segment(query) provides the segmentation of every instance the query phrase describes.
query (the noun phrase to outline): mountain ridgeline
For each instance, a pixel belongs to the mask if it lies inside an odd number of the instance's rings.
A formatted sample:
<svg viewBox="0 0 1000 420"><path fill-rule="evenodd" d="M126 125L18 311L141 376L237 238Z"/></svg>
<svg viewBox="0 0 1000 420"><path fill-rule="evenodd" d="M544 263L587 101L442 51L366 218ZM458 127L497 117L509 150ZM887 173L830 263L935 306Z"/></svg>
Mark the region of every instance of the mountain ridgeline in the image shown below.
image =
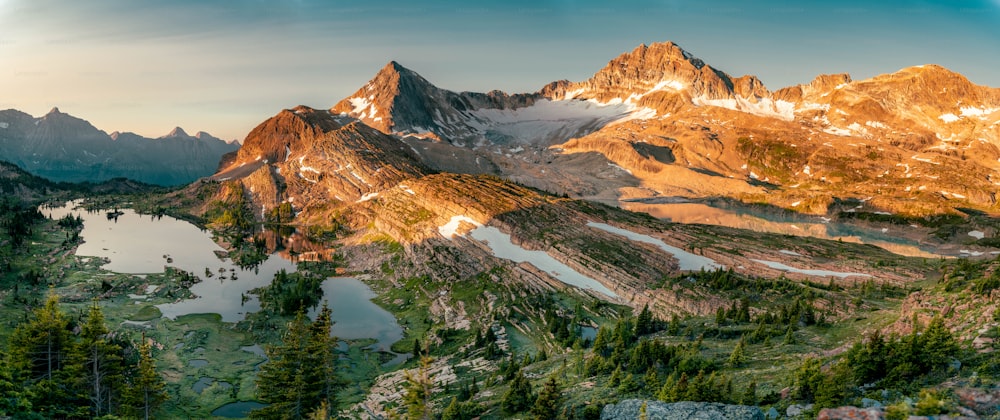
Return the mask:
<svg viewBox="0 0 1000 420"><path fill-rule="evenodd" d="M845 74L821 75L808 84L771 91L755 76L734 77L709 65L671 42L641 46L616 58L585 82L556 81L528 94L454 92L437 87L414 72L392 61L356 92L324 112L302 107L280 113L253 131L226 170L267 159L273 165L288 165L288 159L315 159L337 162L337 156L297 152L295 144L324 142L322 133L335 132L353 122L367 128L351 128L361 137L377 137L391 149L409 149L408 158L436 171L495 175L554 193L610 202L654 200L666 197L725 197L745 202L764 202L798 212L823 215L841 210L835 205L845 199L861 199L867 211L915 216L955 212L956 207L996 211L996 187L1000 182L1000 89L975 85L962 76L935 65L916 66L857 82ZM361 182L347 192L330 194L346 201L380 189ZM311 165L318 178L334 175L341 168L335 162L330 169ZM298 189L289 189L270 203L293 199Z"/></svg>
<svg viewBox="0 0 1000 420"><path fill-rule="evenodd" d="M86 121L64 113L55 108L40 118L15 110L0 111L0 159L14 163L28 171L55 181L80 182L99 182L114 178L123 177L151 184L169 186L186 184L215 172L223 155L236 150L239 144L226 142L201 131L192 136L178 128L157 139L146 138L130 132L109 134L96 128Z"/></svg>

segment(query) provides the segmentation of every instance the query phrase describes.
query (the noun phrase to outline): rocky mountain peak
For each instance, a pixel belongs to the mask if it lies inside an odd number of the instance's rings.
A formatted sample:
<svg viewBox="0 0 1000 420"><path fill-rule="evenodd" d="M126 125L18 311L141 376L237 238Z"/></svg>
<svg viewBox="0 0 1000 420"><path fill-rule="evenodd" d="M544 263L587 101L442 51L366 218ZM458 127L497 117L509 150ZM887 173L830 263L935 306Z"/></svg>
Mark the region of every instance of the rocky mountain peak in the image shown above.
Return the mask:
<svg viewBox="0 0 1000 420"><path fill-rule="evenodd" d="M543 94L556 99L569 98L595 99L600 102L634 102L655 108L664 95L682 94L688 98L723 99L732 97L733 82L730 76L713 68L672 41L640 46L615 58L588 80L580 83L552 84L543 89ZM750 83L751 91L760 89ZM639 101L649 96L644 104Z"/></svg>
<svg viewBox="0 0 1000 420"><path fill-rule="evenodd" d="M185 130L180 127L176 127L167 134L160 138L187 138L192 137L186 133Z"/></svg>
<svg viewBox="0 0 1000 420"><path fill-rule="evenodd" d="M193 137L203 141L213 141L226 142L221 139L214 136L206 132L202 131L198 131Z"/></svg>
<svg viewBox="0 0 1000 420"><path fill-rule="evenodd" d="M50 115L54 115L61 114L61 113L58 107L53 107L46 115L46 116Z"/></svg>
<svg viewBox="0 0 1000 420"><path fill-rule="evenodd" d="M434 107L428 104L431 99L444 96L443 92L414 71L408 69L394 61L390 61L368 82L351 96L339 102L331 109L332 113L345 115L356 118L385 133L408 130L417 127L429 127L434 122L429 110ZM401 115L406 121L396 121Z"/></svg>

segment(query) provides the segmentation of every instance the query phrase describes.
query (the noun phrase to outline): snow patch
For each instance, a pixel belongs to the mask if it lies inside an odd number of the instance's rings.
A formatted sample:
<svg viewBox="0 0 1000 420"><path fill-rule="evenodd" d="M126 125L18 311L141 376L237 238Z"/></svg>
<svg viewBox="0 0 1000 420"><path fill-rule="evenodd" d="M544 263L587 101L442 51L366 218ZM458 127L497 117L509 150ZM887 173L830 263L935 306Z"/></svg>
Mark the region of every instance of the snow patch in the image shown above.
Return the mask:
<svg viewBox="0 0 1000 420"><path fill-rule="evenodd" d="M830 105L828 104L821 104L809 102L803 102L797 109L796 107L796 112L813 111L829 111Z"/></svg>
<svg viewBox="0 0 1000 420"><path fill-rule="evenodd" d="M482 226L482 224L469 217L462 215L458 215L456 216L452 216L450 220L446 224L439 227L438 230L442 237L451 240L457 233L457 231L462 222L468 223L478 228Z"/></svg>
<svg viewBox="0 0 1000 420"><path fill-rule="evenodd" d="M665 243L661 240L647 235L641 234L625 229L620 228L603 223L591 222L587 222L587 226L599 229L606 232L622 236L634 241L653 245L674 256L679 262L678 266L680 270L692 271L722 269L725 267L712 259L704 256L693 254Z"/></svg>
<svg viewBox="0 0 1000 420"><path fill-rule="evenodd" d="M959 120L961 118L951 113L947 113L940 116L939 115L939 119L940 119L946 123L951 123Z"/></svg>
<svg viewBox="0 0 1000 420"><path fill-rule="evenodd" d="M795 104L793 103L781 100L774 101L768 98L759 99L756 103L750 101L742 97L736 96L735 98L721 99L709 99L702 97L693 98L692 102L697 106L714 106L765 117L769 117L789 121L794 120Z"/></svg>
<svg viewBox="0 0 1000 420"><path fill-rule="evenodd" d="M847 129L831 126L824 129L823 132L834 135L839 136L851 136L853 132L849 129Z"/></svg>
<svg viewBox="0 0 1000 420"><path fill-rule="evenodd" d="M5 129L7 129L9 127L9 123L5 122L0 122L0 128Z"/></svg>
<svg viewBox="0 0 1000 420"><path fill-rule="evenodd" d="M564 100L571 100L585 91L583 88L582 88L567 92L564 97Z"/></svg>
<svg viewBox="0 0 1000 420"><path fill-rule="evenodd" d="M862 277L872 277L871 275L862 273L842 272L838 272L825 270L809 269L802 269L789 266L781 263L770 261L754 259L750 260L764 265L773 269L812 276L831 277L829 276L843 278L855 276Z"/></svg>
<svg viewBox="0 0 1000 420"><path fill-rule="evenodd" d="M378 197L379 193L377 192L371 192L373 193L368 193L362 196L357 202L363 202L368 201L374 198Z"/></svg>
<svg viewBox="0 0 1000 420"><path fill-rule="evenodd" d="M883 129L888 129L889 127L885 124L881 122L877 121L867 121L866 120L865 125L869 127Z"/></svg>
<svg viewBox="0 0 1000 420"><path fill-rule="evenodd" d="M522 142L537 142L562 141L588 134L602 126L634 119L647 119L655 116L655 112L644 108L638 108L633 104L624 104L620 100L603 103L594 100L539 100L530 106L516 109L478 109L468 113L468 126L490 138L505 138Z"/></svg>
<svg viewBox="0 0 1000 420"><path fill-rule="evenodd" d="M797 256L802 256L802 254L792 251L783 249L778 251L778 252L786 255Z"/></svg>
<svg viewBox="0 0 1000 420"><path fill-rule="evenodd" d="M632 175L632 172L629 170L623 167L613 163L611 163L609 161L608 165L619 170L629 174L630 175Z"/></svg>
<svg viewBox="0 0 1000 420"><path fill-rule="evenodd" d="M915 155L911 157L911 159L926 163L928 163L936 165L940 165L940 162L936 162L928 158L919 157L919 155Z"/></svg>
<svg viewBox="0 0 1000 420"><path fill-rule="evenodd" d="M1000 111L1000 108L973 107L960 107L961 116L966 117L977 117L982 119L986 117L986 116L995 112Z"/></svg>
<svg viewBox="0 0 1000 420"><path fill-rule="evenodd" d="M985 236L984 232L976 230L975 230L968 232L968 235L977 239L983 239Z"/></svg>

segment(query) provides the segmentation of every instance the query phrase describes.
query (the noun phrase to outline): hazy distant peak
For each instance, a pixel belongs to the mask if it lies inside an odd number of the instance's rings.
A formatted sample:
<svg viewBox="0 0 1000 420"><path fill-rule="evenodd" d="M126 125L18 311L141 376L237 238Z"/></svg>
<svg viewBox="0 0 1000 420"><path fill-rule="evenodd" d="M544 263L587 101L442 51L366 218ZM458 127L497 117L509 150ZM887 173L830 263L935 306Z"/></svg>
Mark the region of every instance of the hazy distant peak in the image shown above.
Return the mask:
<svg viewBox="0 0 1000 420"><path fill-rule="evenodd" d="M160 138L187 138L191 136L186 133L181 127L176 127L166 135Z"/></svg>

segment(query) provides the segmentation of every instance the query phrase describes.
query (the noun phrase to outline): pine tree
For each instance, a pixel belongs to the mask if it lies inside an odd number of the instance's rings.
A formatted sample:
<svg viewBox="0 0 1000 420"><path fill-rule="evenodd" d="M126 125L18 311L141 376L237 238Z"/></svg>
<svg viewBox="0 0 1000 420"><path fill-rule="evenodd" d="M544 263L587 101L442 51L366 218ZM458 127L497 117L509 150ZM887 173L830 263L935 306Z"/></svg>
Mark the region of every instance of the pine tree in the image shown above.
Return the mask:
<svg viewBox="0 0 1000 420"><path fill-rule="evenodd" d="M457 398L453 397L449 405L442 411L441 416L441 420L457 420L462 419L461 414L459 403Z"/></svg>
<svg viewBox="0 0 1000 420"><path fill-rule="evenodd" d="M123 402L128 414L148 420L167 399L164 380L155 369L155 362L152 356L152 344L143 333L141 345L139 347L139 362L135 373L131 380L130 385L125 391Z"/></svg>
<svg viewBox="0 0 1000 420"><path fill-rule="evenodd" d="M313 417L335 413L337 408L336 394L346 385L336 374L335 338L329 335L332 324L330 309L325 303L314 321L310 323L300 310L289 324L281 344L267 349L269 362L263 365L257 379L257 396L271 405L251 412L251 417L260 419L283 418L301 419L307 416Z"/></svg>
<svg viewBox="0 0 1000 420"><path fill-rule="evenodd" d="M635 334L638 336L648 334L654 332L655 329L653 316L648 307L648 305L644 305L644 306L637 318L635 328Z"/></svg>
<svg viewBox="0 0 1000 420"><path fill-rule="evenodd" d="M618 386L622 379L623 375L621 365L619 364L612 373L610 377L608 382L609 386L614 387Z"/></svg>
<svg viewBox="0 0 1000 420"><path fill-rule="evenodd" d="M69 322L65 314L58 308L58 296L51 290L43 307L35 310L33 320L18 326L14 331L10 340L10 355L13 367L26 373L28 381L47 380L53 380L66 358L70 345L68 329Z"/></svg>
<svg viewBox="0 0 1000 420"><path fill-rule="evenodd" d="M531 409L531 413L536 420L547 420L556 418L556 415L561 404L561 390L559 385L554 376L550 376L539 393L534 405Z"/></svg>
<svg viewBox="0 0 1000 420"><path fill-rule="evenodd" d="M122 355L122 348L109 340L109 332L106 328L103 313L96 299L89 309L86 322L81 329L79 340L70 353L69 377L80 391L84 392L90 404L90 415L97 417L114 412L120 395L124 390L118 387L123 382L125 366Z"/></svg>
<svg viewBox="0 0 1000 420"><path fill-rule="evenodd" d="M787 328L786 333L784 340L785 345L786 344L794 344L795 342L794 332L793 328L790 324Z"/></svg>
<svg viewBox="0 0 1000 420"><path fill-rule="evenodd" d="M61 385L64 380L63 368L67 361L72 344L68 330L69 320L58 306L58 296L51 289L43 306L35 310L31 320L18 326L11 335L8 354L11 371L16 382L24 386L24 392L34 412L51 417L66 417L80 414L75 412L79 396L74 390Z"/></svg>
<svg viewBox="0 0 1000 420"><path fill-rule="evenodd" d="M658 400L669 403L677 401L675 395L676 379L674 374L670 374L664 382L657 396Z"/></svg>
<svg viewBox="0 0 1000 420"><path fill-rule="evenodd" d="M742 337L737 343L733 349L727 363L731 367L738 367L742 365L745 361L745 353L744 349L745 345L745 337Z"/></svg>
<svg viewBox="0 0 1000 420"><path fill-rule="evenodd" d="M743 405L757 405L758 401L757 395L756 391L757 387L756 381L751 381L747 387L739 403Z"/></svg>
<svg viewBox="0 0 1000 420"><path fill-rule="evenodd" d="M503 396L501 404L503 410L506 414L511 415L524 411L530 407L534 398L531 385L519 368L510 383L509 388Z"/></svg>
<svg viewBox="0 0 1000 420"><path fill-rule="evenodd" d="M430 357L423 357L420 361L420 366L416 372L406 372L406 377L407 385L403 400L404 405L407 407L407 419L412 420L428 420L432 418L432 411L429 405L431 394L432 381L429 375L429 367L432 360Z"/></svg>
<svg viewBox="0 0 1000 420"><path fill-rule="evenodd" d="M331 316L332 312L325 302L314 322L310 325L306 356L311 369L307 370L308 376L307 380L309 392L308 399L310 408L318 404L325 406L327 411L334 411L337 406L336 395L345 384L336 374L336 365L337 357L335 353L337 341L330 333L332 326Z"/></svg>
<svg viewBox="0 0 1000 420"><path fill-rule="evenodd" d="M414 339L414 341L412 349L412 355L419 360L421 356L422 352L421 344L420 343L419 339Z"/></svg>

